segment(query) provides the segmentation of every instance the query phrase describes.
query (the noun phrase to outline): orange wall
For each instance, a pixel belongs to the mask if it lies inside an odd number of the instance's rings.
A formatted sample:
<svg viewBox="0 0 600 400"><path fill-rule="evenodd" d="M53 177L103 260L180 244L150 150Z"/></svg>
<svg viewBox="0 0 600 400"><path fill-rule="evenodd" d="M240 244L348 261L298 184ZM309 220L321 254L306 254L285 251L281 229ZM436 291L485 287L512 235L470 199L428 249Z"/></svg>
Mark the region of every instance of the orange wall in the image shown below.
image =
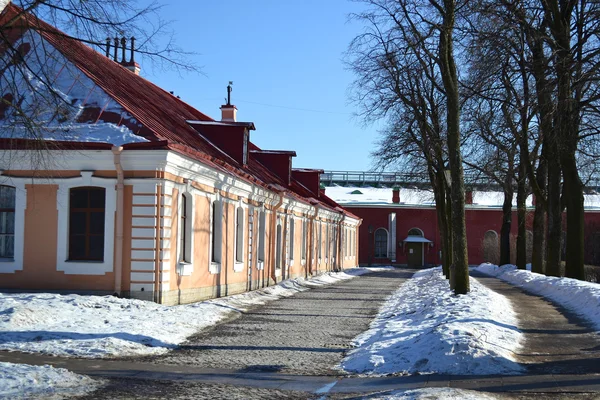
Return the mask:
<svg viewBox="0 0 600 400"><path fill-rule="evenodd" d="M58 185L33 185L29 184L25 186L27 193L27 201L25 213L24 246L24 253L23 270L10 274L6 274L7 279L3 279L2 288L13 288L51 290L89 290L112 291L114 287L114 273L108 273L104 275L70 275L56 270L58 217L57 204L57 195Z"/></svg>

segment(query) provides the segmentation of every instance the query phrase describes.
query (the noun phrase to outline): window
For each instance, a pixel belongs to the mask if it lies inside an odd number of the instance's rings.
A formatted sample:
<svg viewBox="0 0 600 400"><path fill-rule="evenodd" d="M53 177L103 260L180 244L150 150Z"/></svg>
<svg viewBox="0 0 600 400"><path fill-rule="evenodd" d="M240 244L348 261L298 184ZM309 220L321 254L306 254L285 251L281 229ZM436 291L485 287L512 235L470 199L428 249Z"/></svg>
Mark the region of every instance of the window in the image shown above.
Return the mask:
<svg viewBox="0 0 600 400"><path fill-rule="evenodd" d="M318 227L318 258L321 259L322 257L322 224L323 223L319 222Z"/></svg>
<svg viewBox="0 0 600 400"><path fill-rule="evenodd" d="M375 258L387 258L387 250L388 244L387 242L388 238L388 233L384 228L380 228L375 231L374 239L375 241Z"/></svg>
<svg viewBox="0 0 600 400"><path fill-rule="evenodd" d="M243 263L243 243L244 215L244 211L242 207L236 207L236 217L235 240L235 259L237 263Z"/></svg>
<svg viewBox="0 0 600 400"><path fill-rule="evenodd" d="M295 259L294 258L294 251L295 231L295 222L293 218L290 218L289 237L289 247L288 258L291 260Z"/></svg>
<svg viewBox="0 0 600 400"><path fill-rule="evenodd" d="M104 261L105 207L105 189L98 187L78 187L70 190L69 213L69 233L68 256L69 260Z"/></svg>
<svg viewBox="0 0 600 400"><path fill-rule="evenodd" d="M302 237L301 254L301 258L302 260L306 260L307 242L307 234L308 236L307 227L307 222L305 219L302 224Z"/></svg>
<svg viewBox="0 0 600 400"><path fill-rule="evenodd" d="M265 258L265 249L266 231L265 227L266 223L266 217L264 211L260 211L259 216L259 234L258 241L259 239L258 248L258 260L264 262Z"/></svg>
<svg viewBox="0 0 600 400"><path fill-rule="evenodd" d="M192 263L192 251L191 247L192 241L192 201L192 197L188 194L183 193L181 197L180 218L180 261L187 263Z"/></svg>
<svg viewBox="0 0 600 400"><path fill-rule="evenodd" d="M213 201L211 213L212 215L212 222L211 227L212 231L211 246L211 262L216 263L221 263L222 236L222 209L220 201Z"/></svg>
<svg viewBox="0 0 600 400"><path fill-rule="evenodd" d="M276 229L276 259L275 268L277 269L281 269L282 265L282 227L280 223L278 223Z"/></svg>
<svg viewBox="0 0 600 400"><path fill-rule="evenodd" d="M14 258L15 223L15 206L16 192L14 187L0 185L0 258Z"/></svg>

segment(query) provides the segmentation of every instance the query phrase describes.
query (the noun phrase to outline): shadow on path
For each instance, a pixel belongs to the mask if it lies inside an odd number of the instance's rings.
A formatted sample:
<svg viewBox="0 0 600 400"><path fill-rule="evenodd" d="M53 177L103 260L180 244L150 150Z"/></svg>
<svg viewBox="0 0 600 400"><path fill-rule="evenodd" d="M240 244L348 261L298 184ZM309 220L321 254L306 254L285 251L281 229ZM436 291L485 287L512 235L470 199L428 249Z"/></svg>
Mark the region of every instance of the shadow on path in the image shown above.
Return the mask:
<svg viewBox="0 0 600 400"><path fill-rule="evenodd" d="M492 290L507 297L510 301L519 319L519 329L525 334L525 342L523 347L517 355L518 361L524 364L530 374L581 374L600 373L600 337L591 324L572 312L538 295L533 294L494 277L491 277L476 271L471 271L471 276Z"/></svg>

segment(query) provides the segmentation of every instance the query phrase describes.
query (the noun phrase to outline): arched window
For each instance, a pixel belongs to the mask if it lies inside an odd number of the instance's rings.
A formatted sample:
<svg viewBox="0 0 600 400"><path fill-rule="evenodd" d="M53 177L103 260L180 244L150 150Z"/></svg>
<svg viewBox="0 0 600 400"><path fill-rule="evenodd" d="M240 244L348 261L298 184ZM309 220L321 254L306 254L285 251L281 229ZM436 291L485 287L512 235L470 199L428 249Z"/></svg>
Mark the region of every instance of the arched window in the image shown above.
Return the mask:
<svg viewBox="0 0 600 400"><path fill-rule="evenodd" d="M192 253L191 249L192 239L192 195L185 193L181 195L180 220L180 261L184 262L191 263Z"/></svg>
<svg viewBox="0 0 600 400"><path fill-rule="evenodd" d="M321 259L322 257L322 224L323 223L319 222L318 227L318 258Z"/></svg>
<svg viewBox="0 0 600 400"><path fill-rule="evenodd" d="M375 252L374 254L375 258L387 258L388 236L388 232L384 228L380 228L375 231L374 239L375 241Z"/></svg>
<svg viewBox="0 0 600 400"><path fill-rule="evenodd" d="M236 217L235 240L235 259L237 263L243 263L243 255L244 237L243 233L244 229L244 211L242 207L236 207Z"/></svg>
<svg viewBox="0 0 600 400"><path fill-rule="evenodd" d="M302 226L302 239L301 254L301 258L302 260L306 260L307 246L307 241L308 231L307 227L308 221L304 220L303 219Z"/></svg>
<svg viewBox="0 0 600 400"><path fill-rule="evenodd" d="M282 244L283 246L282 239L282 227L280 222L278 221L276 229L276 259L275 268L277 269L281 269L282 265Z"/></svg>
<svg viewBox="0 0 600 400"><path fill-rule="evenodd" d="M0 258L14 258L14 245L15 223L15 211L16 191L14 187L0 185Z"/></svg>
<svg viewBox="0 0 600 400"><path fill-rule="evenodd" d="M421 229L417 228L413 228L408 231L408 236L415 236L424 237L423 231Z"/></svg>
<svg viewBox="0 0 600 400"><path fill-rule="evenodd" d="M263 261L264 263L265 257L265 251L266 229L266 217L265 212L261 210L259 214L259 226L258 249L258 262Z"/></svg>
<svg viewBox="0 0 600 400"><path fill-rule="evenodd" d="M291 260L295 259L294 258L294 253L295 233L295 222L293 217L290 218L289 227L289 247L288 258Z"/></svg>
<svg viewBox="0 0 600 400"><path fill-rule="evenodd" d="M69 260L79 260L100 261L104 261L105 217L105 189L100 187L78 187L70 189L69 214L69 246L68 248Z"/></svg>
<svg viewBox="0 0 600 400"><path fill-rule="evenodd" d="M211 213L212 215L212 222L211 227L212 231L211 244L211 261L214 263L221 263L222 236L222 209L221 202L217 201L213 201Z"/></svg>

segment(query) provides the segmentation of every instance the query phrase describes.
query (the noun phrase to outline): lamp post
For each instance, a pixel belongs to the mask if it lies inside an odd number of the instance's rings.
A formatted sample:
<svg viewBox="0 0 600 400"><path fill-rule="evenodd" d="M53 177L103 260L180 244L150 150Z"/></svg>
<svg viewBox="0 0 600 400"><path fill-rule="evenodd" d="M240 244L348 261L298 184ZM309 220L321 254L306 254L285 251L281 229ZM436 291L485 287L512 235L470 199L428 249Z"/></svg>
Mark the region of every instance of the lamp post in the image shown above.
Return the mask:
<svg viewBox="0 0 600 400"><path fill-rule="evenodd" d="M371 237L373 232L373 226L370 224L368 227L368 245L369 243L368 250L368 265L371 266L372 258L372 241Z"/></svg>

